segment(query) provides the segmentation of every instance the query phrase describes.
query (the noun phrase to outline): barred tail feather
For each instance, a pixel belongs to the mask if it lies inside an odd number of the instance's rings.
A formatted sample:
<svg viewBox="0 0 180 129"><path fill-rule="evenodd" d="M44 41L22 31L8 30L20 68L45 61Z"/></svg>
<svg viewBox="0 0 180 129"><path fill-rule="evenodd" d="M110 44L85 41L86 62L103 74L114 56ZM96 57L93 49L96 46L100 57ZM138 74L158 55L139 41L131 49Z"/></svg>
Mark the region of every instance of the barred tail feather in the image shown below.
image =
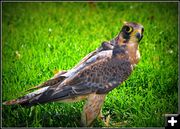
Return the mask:
<svg viewBox="0 0 180 129"><path fill-rule="evenodd" d="M9 101L3 102L3 105L16 105L14 104L26 105L26 103L29 103L31 99L32 99L38 95L42 94L44 92L48 89L49 86L45 87L44 87L35 91L28 94L22 97L15 99Z"/></svg>

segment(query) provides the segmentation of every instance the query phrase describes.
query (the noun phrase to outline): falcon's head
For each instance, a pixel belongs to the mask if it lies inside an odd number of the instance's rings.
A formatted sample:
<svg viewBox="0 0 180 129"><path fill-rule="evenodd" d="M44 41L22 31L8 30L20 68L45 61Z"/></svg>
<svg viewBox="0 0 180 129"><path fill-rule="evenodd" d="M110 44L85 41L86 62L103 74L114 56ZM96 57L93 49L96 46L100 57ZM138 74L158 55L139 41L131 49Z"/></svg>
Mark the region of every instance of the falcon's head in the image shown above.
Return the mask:
<svg viewBox="0 0 180 129"><path fill-rule="evenodd" d="M144 29L142 25L137 23L131 22L124 22L124 24L120 32L116 38L115 39L114 49L116 49L115 45L119 46L123 46L127 53L128 53L129 59L132 65L133 64L137 64L139 61L140 57L140 53L138 49L139 49L139 44L138 44L142 38L143 36Z"/></svg>
<svg viewBox="0 0 180 129"><path fill-rule="evenodd" d="M119 34L116 38L115 41L116 39L116 43L118 43L120 45L126 45L128 43L139 43L143 36L144 29L142 25L134 22L124 22L124 24Z"/></svg>

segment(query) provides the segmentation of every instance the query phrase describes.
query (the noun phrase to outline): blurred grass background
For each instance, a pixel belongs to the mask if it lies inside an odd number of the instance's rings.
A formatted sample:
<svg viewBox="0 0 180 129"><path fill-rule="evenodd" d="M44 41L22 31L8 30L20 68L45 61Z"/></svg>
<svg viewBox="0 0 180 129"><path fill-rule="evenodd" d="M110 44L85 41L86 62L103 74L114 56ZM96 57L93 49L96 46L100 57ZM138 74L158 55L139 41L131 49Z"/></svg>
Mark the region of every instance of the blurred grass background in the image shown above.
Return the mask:
<svg viewBox="0 0 180 129"><path fill-rule="evenodd" d="M165 126L164 118L164 114L178 112L178 3L133 3L129 2L125 3L75 3L71 2L53 3L43 3L38 2L34 3L20 3L3 3L2 14L2 97L2 101L13 99L19 97L24 94L26 90L52 77L57 70L66 70L71 68L81 60L85 55L99 47L102 41L110 40L118 34L123 24L123 21L132 21L141 23L145 29L144 36L140 44L141 60L130 78L119 87L110 92L107 96L103 108L103 114L106 116L111 115L110 124L113 127L161 127ZM76 127L80 126L80 121L81 113L84 101L73 103L50 103L29 108L25 108L20 106L2 106L2 127ZM102 122L97 119L93 126L100 127L104 126Z"/></svg>

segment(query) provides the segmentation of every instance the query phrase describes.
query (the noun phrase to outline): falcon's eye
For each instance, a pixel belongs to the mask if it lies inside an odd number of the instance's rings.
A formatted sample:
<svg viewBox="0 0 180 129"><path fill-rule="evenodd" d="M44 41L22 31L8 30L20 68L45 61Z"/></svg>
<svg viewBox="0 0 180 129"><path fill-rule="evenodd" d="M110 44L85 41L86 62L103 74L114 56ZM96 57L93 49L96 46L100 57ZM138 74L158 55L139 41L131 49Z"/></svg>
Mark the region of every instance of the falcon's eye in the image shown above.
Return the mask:
<svg viewBox="0 0 180 129"><path fill-rule="evenodd" d="M124 27L126 32L129 33L131 33L133 29L133 28L129 26L126 26Z"/></svg>

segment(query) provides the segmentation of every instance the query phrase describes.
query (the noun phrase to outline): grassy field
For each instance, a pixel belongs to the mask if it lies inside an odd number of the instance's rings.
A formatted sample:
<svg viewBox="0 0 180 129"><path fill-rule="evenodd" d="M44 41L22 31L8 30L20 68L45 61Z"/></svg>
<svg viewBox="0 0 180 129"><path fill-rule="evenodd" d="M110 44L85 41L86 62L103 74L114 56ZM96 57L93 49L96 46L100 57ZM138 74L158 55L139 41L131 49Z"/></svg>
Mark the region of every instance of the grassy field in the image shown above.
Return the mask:
<svg viewBox="0 0 180 129"><path fill-rule="evenodd" d="M138 65L129 79L120 86L116 88L107 95L103 108L103 114L106 116L110 115L110 126L115 127L163 127L165 123L164 120L164 114L178 112L178 3L122 3L39 3L3 3L2 26L2 101L10 100L24 95L26 90L52 77L57 70L66 70L71 68L81 60L85 55L99 47L102 41L110 40L118 34L123 24L123 21L132 21L141 23L145 29L144 36L140 44L141 59ZM20 106L2 106L2 127L76 127L80 126L80 121L81 113L84 101L73 103L50 103L29 108L25 108ZM98 118L93 125L99 127L105 126Z"/></svg>

